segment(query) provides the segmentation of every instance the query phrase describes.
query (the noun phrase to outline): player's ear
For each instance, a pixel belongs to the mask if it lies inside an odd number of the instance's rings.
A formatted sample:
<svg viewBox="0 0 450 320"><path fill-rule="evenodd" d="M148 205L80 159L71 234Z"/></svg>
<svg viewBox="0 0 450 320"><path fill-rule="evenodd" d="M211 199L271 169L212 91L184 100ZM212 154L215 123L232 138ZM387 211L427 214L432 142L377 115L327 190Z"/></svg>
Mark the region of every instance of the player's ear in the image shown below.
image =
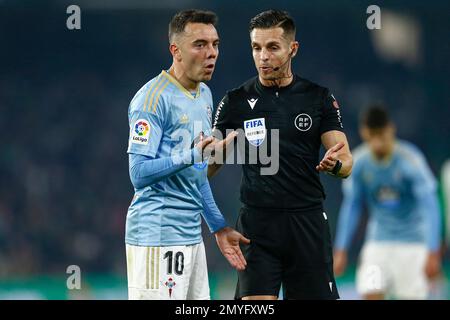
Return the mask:
<svg viewBox="0 0 450 320"><path fill-rule="evenodd" d="M170 51L174 59L178 61L179 63L181 60L181 55L180 51L178 47L175 43L171 43L169 47L169 51Z"/></svg>
<svg viewBox="0 0 450 320"><path fill-rule="evenodd" d="M396 127L392 122L389 124L390 132L391 130L391 135L395 136L396 134Z"/></svg>
<svg viewBox="0 0 450 320"><path fill-rule="evenodd" d="M369 129L365 126L361 126L359 130L359 132L360 136L363 141L368 141L369 139L370 134L369 133Z"/></svg>

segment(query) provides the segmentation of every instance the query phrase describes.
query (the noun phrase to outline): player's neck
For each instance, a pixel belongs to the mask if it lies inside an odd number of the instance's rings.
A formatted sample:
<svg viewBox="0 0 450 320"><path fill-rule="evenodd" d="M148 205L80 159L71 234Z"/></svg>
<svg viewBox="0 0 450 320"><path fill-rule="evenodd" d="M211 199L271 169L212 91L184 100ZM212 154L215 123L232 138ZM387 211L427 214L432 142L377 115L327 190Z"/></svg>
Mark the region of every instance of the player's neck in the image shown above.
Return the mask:
<svg viewBox="0 0 450 320"><path fill-rule="evenodd" d="M384 155L380 156L373 154L373 156L377 162L381 163L386 164L390 163L394 154L394 150L396 145L396 141L394 141L390 143L388 149Z"/></svg>
<svg viewBox="0 0 450 320"><path fill-rule="evenodd" d="M180 67L173 64L168 71L170 75L174 78L187 90L191 92L197 91L199 84L199 82L197 82L190 80L187 76L186 72L181 68Z"/></svg>

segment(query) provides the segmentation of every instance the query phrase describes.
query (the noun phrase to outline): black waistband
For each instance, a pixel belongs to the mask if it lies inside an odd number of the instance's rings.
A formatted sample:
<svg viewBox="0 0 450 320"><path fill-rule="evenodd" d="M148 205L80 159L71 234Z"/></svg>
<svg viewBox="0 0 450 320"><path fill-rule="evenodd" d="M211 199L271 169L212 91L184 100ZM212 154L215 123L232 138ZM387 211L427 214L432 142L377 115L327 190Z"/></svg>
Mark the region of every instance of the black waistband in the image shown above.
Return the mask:
<svg viewBox="0 0 450 320"><path fill-rule="evenodd" d="M266 207L262 207L250 206L246 204L243 204L241 208L242 210L252 212L257 212L278 213L297 213L301 214L314 213L320 213L324 212L323 204L319 204L315 206L304 208L288 208Z"/></svg>

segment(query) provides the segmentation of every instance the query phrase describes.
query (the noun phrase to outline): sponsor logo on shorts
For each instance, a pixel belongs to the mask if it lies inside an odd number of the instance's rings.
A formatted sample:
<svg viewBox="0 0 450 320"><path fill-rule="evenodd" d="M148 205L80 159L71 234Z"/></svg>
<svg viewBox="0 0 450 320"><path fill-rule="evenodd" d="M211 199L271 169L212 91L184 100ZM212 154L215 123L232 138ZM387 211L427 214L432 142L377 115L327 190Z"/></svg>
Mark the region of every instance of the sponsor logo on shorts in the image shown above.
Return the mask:
<svg viewBox="0 0 450 320"><path fill-rule="evenodd" d="M163 284L168 288L169 294L169 298L171 298L173 289L176 285L176 284L171 277Z"/></svg>

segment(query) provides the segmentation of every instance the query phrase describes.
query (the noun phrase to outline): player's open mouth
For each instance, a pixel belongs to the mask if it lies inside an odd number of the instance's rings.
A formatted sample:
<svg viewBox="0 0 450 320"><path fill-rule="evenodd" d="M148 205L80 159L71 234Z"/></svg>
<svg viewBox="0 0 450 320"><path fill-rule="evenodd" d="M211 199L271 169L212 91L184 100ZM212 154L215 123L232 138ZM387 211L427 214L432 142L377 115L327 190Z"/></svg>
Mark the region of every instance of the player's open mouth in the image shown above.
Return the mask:
<svg viewBox="0 0 450 320"><path fill-rule="evenodd" d="M213 70L215 66L214 64L210 64L206 66L205 69L209 70Z"/></svg>

